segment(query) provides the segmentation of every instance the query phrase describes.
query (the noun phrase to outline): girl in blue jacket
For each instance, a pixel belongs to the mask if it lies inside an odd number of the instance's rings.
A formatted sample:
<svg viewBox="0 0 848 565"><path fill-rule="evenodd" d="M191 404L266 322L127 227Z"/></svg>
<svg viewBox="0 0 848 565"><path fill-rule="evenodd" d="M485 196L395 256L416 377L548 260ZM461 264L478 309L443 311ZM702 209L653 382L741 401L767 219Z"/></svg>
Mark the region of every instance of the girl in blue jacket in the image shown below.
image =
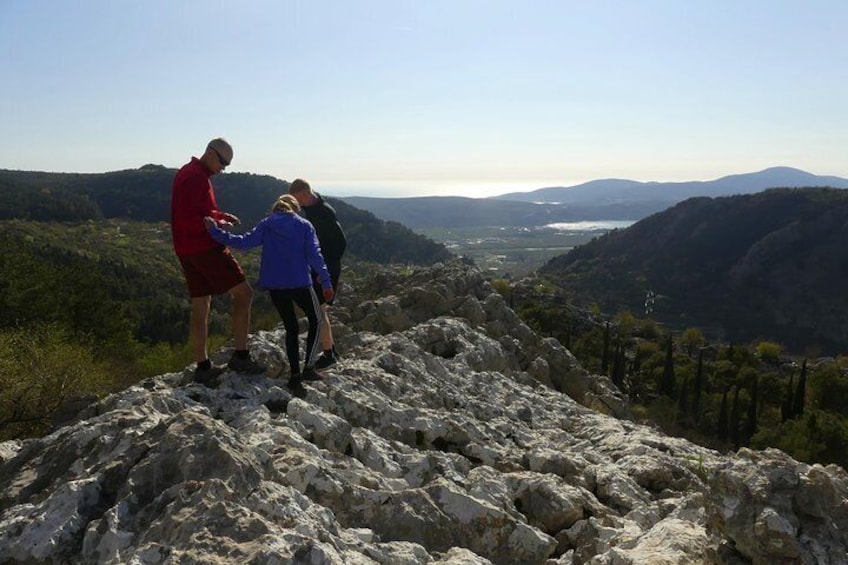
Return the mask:
<svg viewBox="0 0 848 565"><path fill-rule="evenodd" d="M272 207L270 215L263 219L251 230L243 235L235 235L223 230L212 217L206 217L204 221L211 236L219 243L238 249L247 249L262 246L260 272L257 284L259 288L268 290L273 303L280 315L286 332L286 351L291 371L289 386L296 387L304 380L320 380L324 377L314 369L314 365L320 349L317 339L323 319L318 298L312 286L311 271L317 272L325 301L332 300L334 294L329 273L321 253L316 233L311 223L297 214L301 207L293 196L286 194L279 197ZM298 322L294 307L296 303L308 318L305 367L300 373L298 331Z"/></svg>

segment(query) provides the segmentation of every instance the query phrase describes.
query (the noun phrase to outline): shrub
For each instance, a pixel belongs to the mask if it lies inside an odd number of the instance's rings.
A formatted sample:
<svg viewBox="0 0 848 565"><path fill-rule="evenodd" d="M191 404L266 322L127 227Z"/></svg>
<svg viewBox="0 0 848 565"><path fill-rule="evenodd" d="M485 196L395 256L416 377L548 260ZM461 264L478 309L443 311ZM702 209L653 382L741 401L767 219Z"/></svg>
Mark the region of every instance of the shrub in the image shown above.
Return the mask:
<svg viewBox="0 0 848 565"><path fill-rule="evenodd" d="M779 357L781 353L781 346L777 343L766 341L761 341L756 346L756 354L763 362L775 364L779 361Z"/></svg>
<svg viewBox="0 0 848 565"><path fill-rule="evenodd" d="M38 436L49 430L58 411L70 401L99 396L108 391L109 373L104 365L96 360L90 350L72 340L67 330L56 324L0 330L0 440Z"/></svg>
<svg viewBox="0 0 848 565"><path fill-rule="evenodd" d="M687 328L682 334L680 340L681 344L687 353L687 354L691 356L701 347L706 343L704 336L700 329L696 328Z"/></svg>
<svg viewBox="0 0 848 565"><path fill-rule="evenodd" d="M812 372L808 388L812 405L819 409L836 413L843 417L848 417L848 376L836 363L826 363L816 367Z"/></svg>
<svg viewBox="0 0 848 565"><path fill-rule="evenodd" d="M493 279L491 282L493 289L501 295L508 298L510 295L512 290L510 282L508 280L500 278L501 279Z"/></svg>
<svg viewBox="0 0 848 565"><path fill-rule="evenodd" d="M775 447L782 450L794 458L804 462L827 464L834 463L844 467L848 466L848 459L844 447L848 442L848 420L836 414L818 410L811 410L798 419L788 421L776 426L761 429L752 439L751 446L757 449L768 447Z"/></svg>

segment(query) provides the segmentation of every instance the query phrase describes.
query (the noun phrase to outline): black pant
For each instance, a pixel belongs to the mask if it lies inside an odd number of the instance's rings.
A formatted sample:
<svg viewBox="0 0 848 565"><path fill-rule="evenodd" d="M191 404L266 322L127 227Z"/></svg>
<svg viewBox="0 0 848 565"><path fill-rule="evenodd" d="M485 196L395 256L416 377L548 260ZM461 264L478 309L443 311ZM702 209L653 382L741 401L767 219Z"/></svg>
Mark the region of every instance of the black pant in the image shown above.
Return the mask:
<svg viewBox="0 0 848 565"><path fill-rule="evenodd" d="M280 315L286 332L286 351L292 376L300 373L299 356L299 330L298 321L294 307L295 303L304 312L308 320L308 329L306 347L305 368L314 366L320 347L318 337L323 321L323 317L317 295L311 286L291 289L273 289L269 291L272 302Z"/></svg>
<svg viewBox="0 0 848 565"><path fill-rule="evenodd" d="M329 261L327 263L327 268L330 275L332 287L336 295L339 293L339 283L341 271L341 266L340 262L333 263ZM313 282L313 288L318 298L320 304L326 303L332 307L336 297L335 295L330 301L326 301L323 296L323 288L317 275L313 270L312 274Z"/></svg>

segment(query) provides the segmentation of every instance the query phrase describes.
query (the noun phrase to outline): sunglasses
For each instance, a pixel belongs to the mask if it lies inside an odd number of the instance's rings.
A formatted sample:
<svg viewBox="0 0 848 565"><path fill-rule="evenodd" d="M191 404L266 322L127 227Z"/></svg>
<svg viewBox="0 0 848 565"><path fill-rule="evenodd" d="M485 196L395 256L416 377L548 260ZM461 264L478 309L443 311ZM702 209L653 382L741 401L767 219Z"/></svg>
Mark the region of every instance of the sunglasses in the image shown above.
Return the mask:
<svg viewBox="0 0 848 565"><path fill-rule="evenodd" d="M219 162L222 167L226 167L230 165L230 161L226 160L214 147L212 148L211 148L216 155Z"/></svg>

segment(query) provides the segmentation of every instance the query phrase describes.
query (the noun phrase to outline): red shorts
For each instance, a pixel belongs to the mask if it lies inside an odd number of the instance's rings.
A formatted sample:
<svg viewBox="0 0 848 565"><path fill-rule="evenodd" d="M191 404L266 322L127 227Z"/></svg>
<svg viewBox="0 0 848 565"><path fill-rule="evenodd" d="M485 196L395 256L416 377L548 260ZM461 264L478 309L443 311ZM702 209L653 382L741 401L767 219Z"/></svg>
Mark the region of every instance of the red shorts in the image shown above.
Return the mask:
<svg viewBox="0 0 848 565"><path fill-rule="evenodd" d="M223 246L219 246L202 252L178 257L183 270L190 296L194 298L223 294L246 280L243 272L239 264L232 255L229 249Z"/></svg>

